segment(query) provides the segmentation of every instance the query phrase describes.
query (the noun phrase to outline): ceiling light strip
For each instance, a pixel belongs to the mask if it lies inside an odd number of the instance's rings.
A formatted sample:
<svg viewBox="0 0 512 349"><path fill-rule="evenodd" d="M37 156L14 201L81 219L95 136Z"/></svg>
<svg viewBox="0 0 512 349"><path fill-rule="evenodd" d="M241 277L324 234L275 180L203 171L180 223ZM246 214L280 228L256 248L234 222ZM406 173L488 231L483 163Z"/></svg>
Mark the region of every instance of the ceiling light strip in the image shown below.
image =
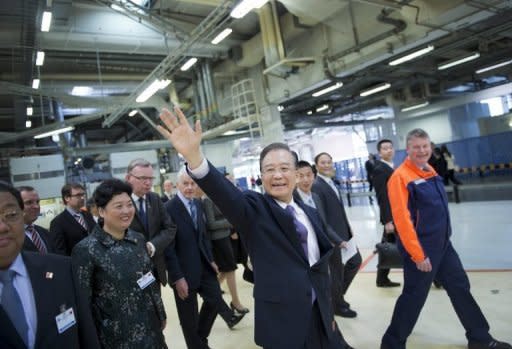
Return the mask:
<svg viewBox="0 0 512 349"><path fill-rule="evenodd" d="M390 83L383 83L379 85L377 85L369 89L362 91L360 94L361 97L365 97L388 89L392 86L391 85Z"/></svg>
<svg viewBox="0 0 512 349"><path fill-rule="evenodd" d="M44 11L43 13L41 25L41 31L44 32L49 32L50 26L51 26L52 14L50 11Z"/></svg>
<svg viewBox="0 0 512 349"><path fill-rule="evenodd" d="M316 112L321 112L328 109L329 107L329 105L325 104L321 106L316 109Z"/></svg>
<svg viewBox="0 0 512 349"><path fill-rule="evenodd" d="M512 64L512 59L504 62L503 62L490 66L482 68L476 71L477 74L481 74L488 71L492 70L508 65Z"/></svg>
<svg viewBox="0 0 512 349"><path fill-rule="evenodd" d="M426 47L417 51L411 53L407 55L394 60L389 62L388 64L392 66L395 66L405 62L409 61L426 54L434 50L435 48L434 46L430 45Z"/></svg>
<svg viewBox="0 0 512 349"><path fill-rule="evenodd" d="M230 28L226 28L215 37L211 42L212 44L216 45L218 44L231 34L233 30Z"/></svg>
<svg viewBox="0 0 512 349"><path fill-rule="evenodd" d="M144 103L159 90L164 88L168 86L170 84L171 80L165 79L167 80L162 80L156 79L136 98L136 102L139 103Z"/></svg>
<svg viewBox="0 0 512 349"><path fill-rule="evenodd" d="M191 58L184 64L183 65L180 69L182 71L186 71L192 67L198 60L196 57L192 57L194 58Z"/></svg>
<svg viewBox="0 0 512 349"><path fill-rule="evenodd" d="M343 82L339 82L335 84L323 89L312 94L312 97L318 97L325 94L333 91L342 87L343 86Z"/></svg>
<svg viewBox="0 0 512 349"><path fill-rule="evenodd" d="M239 19L243 17L247 14L253 9L259 8L263 6L268 0L242 0L230 13L231 17Z"/></svg>
<svg viewBox="0 0 512 349"><path fill-rule="evenodd" d="M76 128L73 126L70 126L47 132L34 136L34 139L39 139L51 136L56 135L74 130Z"/></svg>
<svg viewBox="0 0 512 349"><path fill-rule="evenodd" d="M468 56L458 59L454 60L438 66L438 70L444 70L452 67L458 65L474 60L480 57L480 52L476 52Z"/></svg>
<svg viewBox="0 0 512 349"><path fill-rule="evenodd" d="M401 112L405 112L421 108L429 105L429 102L427 101L425 102L407 107L401 109Z"/></svg>
<svg viewBox="0 0 512 349"><path fill-rule="evenodd" d="M36 58L36 66L42 66L44 63L45 56L45 52L43 51L37 51Z"/></svg>

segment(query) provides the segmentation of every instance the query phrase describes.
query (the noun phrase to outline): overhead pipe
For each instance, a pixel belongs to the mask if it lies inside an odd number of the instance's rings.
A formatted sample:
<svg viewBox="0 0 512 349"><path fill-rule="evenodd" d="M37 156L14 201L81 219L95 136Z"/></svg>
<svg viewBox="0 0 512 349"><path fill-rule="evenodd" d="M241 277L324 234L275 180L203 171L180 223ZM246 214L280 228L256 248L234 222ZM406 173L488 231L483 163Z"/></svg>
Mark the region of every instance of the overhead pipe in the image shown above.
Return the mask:
<svg viewBox="0 0 512 349"><path fill-rule="evenodd" d="M206 81L207 91L209 91L211 103L211 108L212 116L215 121L217 124L221 122L220 117L216 95L214 87L213 78L211 67L209 62L208 61L204 63L205 73L205 77Z"/></svg>
<svg viewBox="0 0 512 349"><path fill-rule="evenodd" d="M197 90L199 97L201 108L199 112L199 113L201 120L208 129L209 123L207 109L207 102L206 97L204 93L203 84L201 73L201 70L198 68L195 69L197 81Z"/></svg>

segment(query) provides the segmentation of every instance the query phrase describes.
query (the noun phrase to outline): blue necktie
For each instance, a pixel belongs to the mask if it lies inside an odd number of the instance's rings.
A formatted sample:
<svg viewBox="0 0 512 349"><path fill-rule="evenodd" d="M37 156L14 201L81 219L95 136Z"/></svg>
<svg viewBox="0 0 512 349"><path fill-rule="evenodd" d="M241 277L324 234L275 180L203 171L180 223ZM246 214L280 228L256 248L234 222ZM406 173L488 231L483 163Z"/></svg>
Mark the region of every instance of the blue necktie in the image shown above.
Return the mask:
<svg viewBox="0 0 512 349"><path fill-rule="evenodd" d="M139 214L145 229L148 230L148 225L147 216L144 203L144 198L142 197L140 197L138 201L139 201Z"/></svg>
<svg viewBox="0 0 512 349"><path fill-rule="evenodd" d="M308 234L307 229L296 217L295 209L290 205L288 205L285 210L292 216L294 225L295 225L295 229L300 242L305 254L306 258L308 257L308 253L307 238Z"/></svg>
<svg viewBox="0 0 512 349"><path fill-rule="evenodd" d="M5 271L0 271L0 280L3 284L1 303L1 305L7 314L18 333L26 345L28 345L28 326L20 297L13 284L13 279L16 274L14 270L9 270Z"/></svg>
<svg viewBox="0 0 512 349"><path fill-rule="evenodd" d="M197 218L197 208L193 200L191 200L189 201L190 211L191 217L195 228L197 229L198 225Z"/></svg>

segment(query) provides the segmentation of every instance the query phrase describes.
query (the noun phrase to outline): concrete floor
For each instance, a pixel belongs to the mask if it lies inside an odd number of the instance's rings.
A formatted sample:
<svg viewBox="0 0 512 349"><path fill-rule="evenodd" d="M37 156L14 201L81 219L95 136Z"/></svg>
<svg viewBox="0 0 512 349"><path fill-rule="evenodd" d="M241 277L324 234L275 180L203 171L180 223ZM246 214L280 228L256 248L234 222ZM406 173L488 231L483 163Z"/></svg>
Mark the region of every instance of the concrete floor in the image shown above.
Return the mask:
<svg viewBox="0 0 512 349"><path fill-rule="evenodd" d="M472 292L491 325L491 334L497 339L512 342L512 254L510 250L512 246L512 201L497 201L495 202L470 202L450 205L453 230L452 240L467 270L472 286ZM363 257L368 262L355 279L346 296L347 300L358 313L358 317L354 319L335 317L347 341L356 349L375 349L379 347L380 339L389 322L396 299L400 293L400 288L382 289L375 287L375 272L376 258L372 253L374 244L379 241L382 229L378 220L378 207L363 203L346 209ZM444 291L432 288L429 297L418 322L408 342L408 349L462 349L467 347L463 329L458 320ZM214 349L249 349L258 348L253 341L253 309L252 286L239 277L238 287L242 301L251 311L234 330L229 330L221 319L216 321L209 340L210 346ZM168 323L165 334L170 349L186 349L177 315L171 288L165 287L162 293L168 317ZM402 281L401 270L391 272L390 278L395 281ZM227 293L224 297L229 304L230 298Z"/></svg>

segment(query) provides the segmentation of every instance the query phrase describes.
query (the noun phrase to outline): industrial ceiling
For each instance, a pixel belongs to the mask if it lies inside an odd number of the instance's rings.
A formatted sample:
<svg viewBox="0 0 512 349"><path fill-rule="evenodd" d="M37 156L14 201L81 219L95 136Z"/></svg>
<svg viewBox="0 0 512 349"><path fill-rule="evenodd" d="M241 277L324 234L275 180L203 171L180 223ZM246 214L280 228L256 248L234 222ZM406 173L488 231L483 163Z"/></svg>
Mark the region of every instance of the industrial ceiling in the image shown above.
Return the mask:
<svg viewBox="0 0 512 349"><path fill-rule="evenodd" d="M248 130L247 126L234 122L233 86L245 79L253 81L258 108L267 105L279 108L285 130L309 129L334 125L351 125L389 117L409 106L424 103L434 103L510 82L512 75L512 42L512 5L511 1L431 0L272 0L238 20L229 14L240 1L222 0L19 0L0 2L0 145L3 157L51 152L64 148L83 148L160 140L151 124L157 120L159 109L179 103L189 117L201 119L212 137L219 137L227 131ZM137 97L156 79L171 82L144 102L136 102ZM33 139L40 133L57 129L70 125L75 130L61 135L59 139ZM430 47L430 52L400 64L390 65L391 61ZM234 32L219 44L211 44L213 37L227 27ZM51 26L47 32L40 31L44 11L52 13ZM199 60L190 70L183 71L179 68L192 56ZM462 59L468 58L466 62L443 69L443 65ZM36 65L39 51L44 52L44 64ZM331 91L314 97L314 93L335 85ZM483 73L477 70L502 64ZM34 89L33 79L39 79L40 85ZM381 92L370 91L377 87Z"/></svg>

